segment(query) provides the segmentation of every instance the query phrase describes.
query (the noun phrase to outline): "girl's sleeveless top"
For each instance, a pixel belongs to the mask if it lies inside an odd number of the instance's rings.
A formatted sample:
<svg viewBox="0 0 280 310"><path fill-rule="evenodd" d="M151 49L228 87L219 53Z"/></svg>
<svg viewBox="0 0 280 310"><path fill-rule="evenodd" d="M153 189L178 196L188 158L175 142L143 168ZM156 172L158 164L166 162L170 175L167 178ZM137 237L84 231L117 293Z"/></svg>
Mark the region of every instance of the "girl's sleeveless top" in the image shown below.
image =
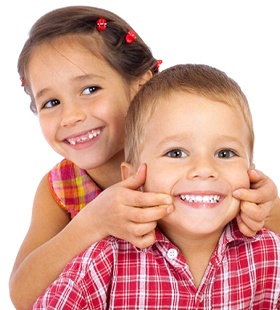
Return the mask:
<svg viewBox="0 0 280 310"><path fill-rule="evenodd" d="M66 159L64 159L55 166L48 174L48 182L51 193L57 203L64 209L70 213L72 218L87 204L95 198L101 193L101 190L95 183L85 170L81 169L72 162Z"/></svg>

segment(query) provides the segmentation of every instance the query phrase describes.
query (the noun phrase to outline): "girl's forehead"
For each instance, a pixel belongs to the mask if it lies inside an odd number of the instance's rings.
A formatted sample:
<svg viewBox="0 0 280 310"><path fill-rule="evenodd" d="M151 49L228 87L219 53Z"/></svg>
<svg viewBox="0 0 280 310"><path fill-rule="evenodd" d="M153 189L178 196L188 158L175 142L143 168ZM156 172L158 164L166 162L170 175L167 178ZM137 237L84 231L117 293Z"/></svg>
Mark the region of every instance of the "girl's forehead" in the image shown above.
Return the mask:
<svg viewBox="0 0 280 310"><path fill-rule="evenodd" d="M59 64L73 65L81 68L88 68L91 64L95 64L99 63L103 66L108 64L107 63L100 53L98 45L95 40L91 38L83 36L82 38L77 36L64 36L53 39L49 41L45 41L39 44L35 47L30 55L27 65L28 72L25 73L30 73L30 68L34 67L35 64L44 63L45 65L52 64L56 62Z"/></svg>
<svg viewBox="0 0 280 310"><path fill-rule="evenodd" d="M70 53L73 55L78 54L82 54L90 56L90 55L101 58L102 52L101 54L100 48L101 44L97 43L98 40L89 35L66 35L64 36L60 36L53 38L44 40L38 43L31 49L30 54L27 65L34 59L32 58L37 58L41 55L43 57L47 55L52 55L53 58L59 54L62 56L68 57Z"/></svg>
<svg viewBox="0 0 280 310"><path fill-rule="evenodd" d="M66 50L75 50L78 52L90 53L96 56L98 55L101 56L102 54L101 50L102 46L102 40L98 36L94 35L64 35L66 36L61 36L53 38L50 40L44 41L38 44L34 49L33 53L39 50L43 50L52 49L57 51Z"/></svg>

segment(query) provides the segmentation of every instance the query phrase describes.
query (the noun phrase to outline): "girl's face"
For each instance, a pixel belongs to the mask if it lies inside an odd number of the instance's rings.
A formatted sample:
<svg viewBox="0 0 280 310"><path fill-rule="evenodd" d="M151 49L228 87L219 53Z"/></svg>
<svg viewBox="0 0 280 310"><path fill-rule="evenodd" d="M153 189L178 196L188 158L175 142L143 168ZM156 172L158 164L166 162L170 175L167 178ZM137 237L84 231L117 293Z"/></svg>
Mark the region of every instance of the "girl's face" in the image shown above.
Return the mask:
<svg viewBox="0 0 280 310"><path fill-rule="evenodd" d="M130 103L135 93L123 80L121 76L115 71L103 60L96 57L79 43L70 45L61 37L51 44L44 44L38 47L31 57L28 67L28 77L37 109L42 132L47 141L54 150L62 156L74 162L80 167L87 170L99 167L116 158L122 158L124 133L124 120Z"/></svg>
<svg viewBox="0 0 280 310"><path fill-rule="evenodd" d="M141 163L147 163L147 174L144 191L160 192L170 194L173 198L175 211L160 221L160 226L171 240L185 239L186 235L196 238L204 238L208 236L219 236L224 226L239 213L239 201L232 197L232 192L238 188L249 188L249 180L247 171L250 167L249 131L241 112L225 104L212 101L197 95L182 92L174 93L167 99L160 98L161 108L157 109L146 127L146 133L144 139L143 148L139 158Z"/></svg>

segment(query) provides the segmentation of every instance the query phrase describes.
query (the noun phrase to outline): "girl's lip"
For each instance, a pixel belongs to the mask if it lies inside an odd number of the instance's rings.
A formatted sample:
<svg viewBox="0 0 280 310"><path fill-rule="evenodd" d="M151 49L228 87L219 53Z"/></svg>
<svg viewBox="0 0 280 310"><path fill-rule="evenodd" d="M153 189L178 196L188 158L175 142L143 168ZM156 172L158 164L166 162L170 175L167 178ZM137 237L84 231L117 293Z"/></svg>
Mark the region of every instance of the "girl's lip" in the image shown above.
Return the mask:
<svg viewBox="0 0 280 310"><path fill-rule="evenodd" d="M94 139L99 136L101 132L101 128L97 128L99 129L93 129L77 135L70 137L66 138L65 141L67 141L70 145L74 145L73 146L78 144L85 143Z"/></svg>

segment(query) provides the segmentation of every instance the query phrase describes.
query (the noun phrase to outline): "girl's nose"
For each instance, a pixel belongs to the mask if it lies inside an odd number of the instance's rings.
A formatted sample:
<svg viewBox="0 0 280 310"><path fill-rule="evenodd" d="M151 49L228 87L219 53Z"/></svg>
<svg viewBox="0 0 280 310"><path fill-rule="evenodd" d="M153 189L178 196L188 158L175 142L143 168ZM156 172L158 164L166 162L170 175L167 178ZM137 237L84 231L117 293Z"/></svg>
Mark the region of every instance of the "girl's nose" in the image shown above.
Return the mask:
<svg viewBox="0 0 280 310"><path fill-rule="evenodd" d="M61 126L64 127L73 126L77 123L82 122L86 117L86 113L80 108L78 104L72 103L68 103L70 104L65 104L62 109L61 122Z"/></svg>

